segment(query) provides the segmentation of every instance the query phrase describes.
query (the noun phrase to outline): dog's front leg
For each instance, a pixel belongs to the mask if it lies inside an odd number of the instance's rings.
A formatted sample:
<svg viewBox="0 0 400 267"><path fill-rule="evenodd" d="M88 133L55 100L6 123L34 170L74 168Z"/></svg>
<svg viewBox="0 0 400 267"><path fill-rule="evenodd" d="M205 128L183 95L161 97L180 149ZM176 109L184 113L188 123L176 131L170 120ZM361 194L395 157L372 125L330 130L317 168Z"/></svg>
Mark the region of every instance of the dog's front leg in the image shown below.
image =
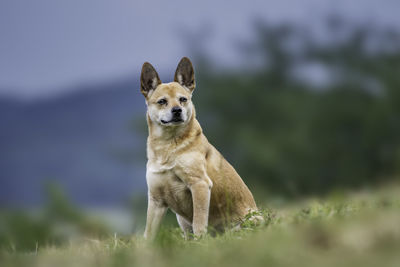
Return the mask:
<svg viewBox="0 0 400 267"><path fill-rule="evenodd" d="M160 226L162 220L166 212L167 208L166 206L161 203L162 202L155 200L149 193L148 200L148 206L147 215L146 226L144 235L145 239L152 240L154 239L157 233Z"/></svg>
<svg viewBox="0 0 400 267"><path fill-rule="evenodd" d="M208 224L209 209L211 192L211 185L205 181L201 180L191 185L190 188L192 196L193 204L193 223L192 221L193 232L195 236L200 236L206 233Z"/></svg>

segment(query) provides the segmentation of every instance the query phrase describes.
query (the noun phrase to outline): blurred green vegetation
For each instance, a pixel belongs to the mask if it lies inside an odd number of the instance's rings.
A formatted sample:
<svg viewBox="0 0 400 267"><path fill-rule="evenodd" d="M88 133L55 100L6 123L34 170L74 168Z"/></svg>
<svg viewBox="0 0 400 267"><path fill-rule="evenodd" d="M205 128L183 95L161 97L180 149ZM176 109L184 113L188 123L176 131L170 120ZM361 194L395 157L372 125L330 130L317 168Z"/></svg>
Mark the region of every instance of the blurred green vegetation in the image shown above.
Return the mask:
<svg viewBox="0 0 400 267"><path fill-rule="evenodd" d="M32 252L43 246L58 246L64 244L72 239L84 236L90 238L99 238L107 236L110 232L106 225L102 222L90 217L69 201L60 187L55 184L46 184L46 206L42 209L29 212L25 210L0 210L0 250L11 251L28 251Z"/></svg>
<svg viewBox="0 0 400 267"><path fill-rule="evenodd" d="M229 231L216 237L207 236L197 241L185 241L178 227L163 227L154 243L146 243L141 236L116 236L98 239L75 239L62 246L39 246L38 250L31 253L24 253L0 251L0 266L7 266L165 266L268 266L397 266L400 261L400 227L400 185L393 185L371 191L366 190L350 193L333 194L324 198L310 198L296 203L262 210L266 222L262 225L255 226L250 223L238 231Z"/></svg>
<svg viewBox="0 0 400 267"><path fill-rule="evenodd" d="M244 69L221 71L213 67L215 63L202 54L194 61L202 63L196 69L198 85L194 98L199 120L207 137L232 163L252 190L258 192L259 198L274 195L296 198L316 194L322 195L334 190L378 184L398 177L400 163L400 34L395 31L367 25L355 25L332 15L326 22L324 35L316 36L300 25L268 25L256 23L256 41L239 45L244 56L250 66ZM312 76L326 76L324 81L309 82L297 74L306 71L308 66L314 66L314 70L307 73Z"/></svg>

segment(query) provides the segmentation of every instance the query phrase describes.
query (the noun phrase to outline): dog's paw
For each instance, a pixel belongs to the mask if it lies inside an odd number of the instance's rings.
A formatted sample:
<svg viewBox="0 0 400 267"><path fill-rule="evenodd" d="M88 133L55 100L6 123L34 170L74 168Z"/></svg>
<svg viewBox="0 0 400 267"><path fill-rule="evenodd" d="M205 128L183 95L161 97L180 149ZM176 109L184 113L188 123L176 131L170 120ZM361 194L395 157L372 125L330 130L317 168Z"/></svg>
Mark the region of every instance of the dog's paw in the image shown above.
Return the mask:
<svg viewBox="0 0 400 267"><path fill-rule="evenodd" d="M249 211L249 212L243 219L243 220L240 225L241 228L251 228L263 225L265 222L265 220L261 212L259 211Z"/></svg>

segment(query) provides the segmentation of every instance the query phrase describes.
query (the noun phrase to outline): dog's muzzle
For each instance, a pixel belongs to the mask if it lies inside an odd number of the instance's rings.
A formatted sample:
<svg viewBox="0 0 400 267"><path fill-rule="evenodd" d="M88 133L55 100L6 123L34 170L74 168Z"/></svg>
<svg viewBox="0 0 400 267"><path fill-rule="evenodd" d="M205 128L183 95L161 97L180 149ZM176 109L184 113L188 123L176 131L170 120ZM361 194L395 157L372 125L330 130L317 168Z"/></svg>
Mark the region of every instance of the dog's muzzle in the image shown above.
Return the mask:
<svg viewBox="0 0 400 267"><path fill-rule="evenodd" d="M176 106L171 109L172 117L173 118L169 121L162 120L160 121L164 124L171 123L178 123L183 122L182 115L182 108L178 106Z"/></svg>

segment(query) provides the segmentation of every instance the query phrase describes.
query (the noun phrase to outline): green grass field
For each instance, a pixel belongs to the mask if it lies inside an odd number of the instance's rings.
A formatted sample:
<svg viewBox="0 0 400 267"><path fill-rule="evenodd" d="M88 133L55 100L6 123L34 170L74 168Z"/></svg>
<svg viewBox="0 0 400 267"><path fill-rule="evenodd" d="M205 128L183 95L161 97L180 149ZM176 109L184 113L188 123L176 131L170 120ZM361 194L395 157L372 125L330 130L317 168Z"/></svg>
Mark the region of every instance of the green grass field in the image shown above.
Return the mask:
<svg viewBox="0 0 400 267"><path fill-rule="evenodd" d="M4 251L0 252L0 266L144 266L228 266L387 266L400 267L400 187L396 185L372 191L367 190L349 194L334 194L323 199L308 199L300 202L266 208L262 213L266 220L263 226L254 226L249 223L241 231L229 232L216 237L205 237L197 241L185 241L177 227L163 228L154 243L146 243L141 236L123 237L116 235L100 240L80 238L63 245L46 247L38 245L37 250L32 252Z"/></svg>

